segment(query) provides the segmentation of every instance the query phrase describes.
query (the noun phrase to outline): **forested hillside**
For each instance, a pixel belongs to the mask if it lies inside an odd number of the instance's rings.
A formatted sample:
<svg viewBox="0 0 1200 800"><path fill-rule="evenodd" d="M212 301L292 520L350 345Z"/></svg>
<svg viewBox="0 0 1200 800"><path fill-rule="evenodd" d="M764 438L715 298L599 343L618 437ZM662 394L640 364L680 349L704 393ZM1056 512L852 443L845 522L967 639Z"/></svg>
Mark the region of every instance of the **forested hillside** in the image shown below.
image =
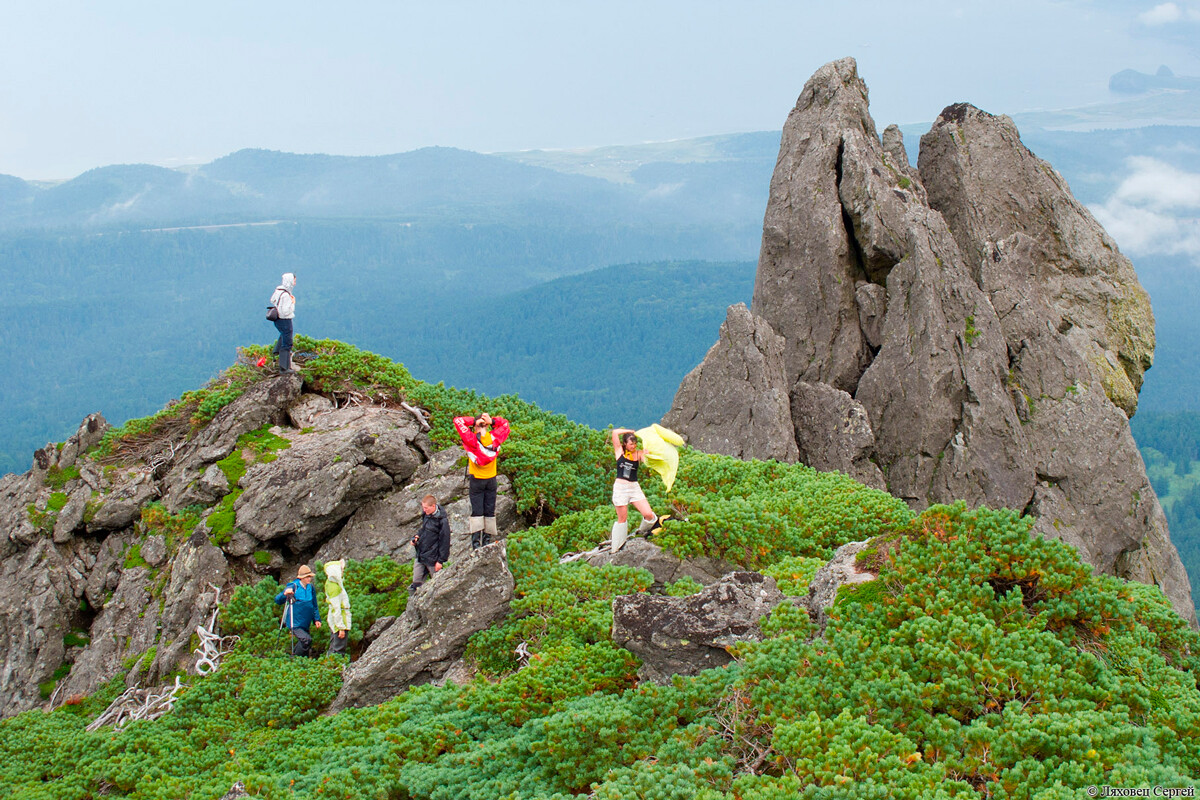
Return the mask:
<svg viewBox="0 0 1200 800"><path fill-rule="evenodd" d="M1171 414L1139 414L1130 423L1146 464L1147 474L1167 516L1172 539L1188 572L1194 594L1200 585L1200 413L1188 411Z"/></svg>

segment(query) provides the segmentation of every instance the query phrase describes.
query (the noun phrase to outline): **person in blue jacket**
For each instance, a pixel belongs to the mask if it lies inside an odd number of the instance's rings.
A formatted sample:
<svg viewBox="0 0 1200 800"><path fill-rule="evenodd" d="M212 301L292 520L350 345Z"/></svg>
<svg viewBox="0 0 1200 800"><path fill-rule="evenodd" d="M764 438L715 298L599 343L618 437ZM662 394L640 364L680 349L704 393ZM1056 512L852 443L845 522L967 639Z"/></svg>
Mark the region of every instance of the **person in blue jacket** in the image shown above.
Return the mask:
<svg viewBox="0 0 1200 800"><path fill-rule="evenodd" d="M301 565L298 570L296 579L288 583L275 599L277 605L286 605L281 625L288 628L294 638L292 649L293 655L306 656L311 655L312 639L309 629L311 624L320 629L321 623L317 595L314 585L314 572L306 565Z"/></svg>

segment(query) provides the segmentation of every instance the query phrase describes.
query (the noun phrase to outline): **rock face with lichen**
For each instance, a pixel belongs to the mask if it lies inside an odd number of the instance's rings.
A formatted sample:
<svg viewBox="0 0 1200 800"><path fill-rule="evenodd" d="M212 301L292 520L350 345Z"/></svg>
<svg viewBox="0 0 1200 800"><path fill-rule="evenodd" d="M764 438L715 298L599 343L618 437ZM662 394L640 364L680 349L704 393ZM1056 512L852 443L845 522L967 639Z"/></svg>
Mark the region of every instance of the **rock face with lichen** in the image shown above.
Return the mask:
<svg viewBox="0 0 1200 800"><path fill-rule="evenodd" d="M151 685L177 670L195 670L196 626L209 624L218 601L226 601L237 584L293 574L298 563L387 555L401 562L412 559L411 537L420 525L420 497L432 492L450 513L454 561L465 560L469 546L462 448L437 451L411 412L371 405L339 409L326 397L302 393L303 380L296 374L256 381L191 437L185 426L159 443L151 457L102 459L92 452L109 426L98 414L87 418L68 441L37 450L29 473L0 477L0 580L7 589L0 597L0 717L92 692L116 675L131 685ZM497 508L501 537L521 523L507 478L500 480ZM189 520L185 529L161 529L166 516Z"/></svg>
<svg viewBox="0 0 1200 800"><path fill-rule="evenodd" d="M891 125L880 138L868 110L867 90L851 58L824 65L807 83L785 125L770 195L749 323L722 326L721 340L682 385L668 420L694 444L729 442L719 451L747 458L797 459L821 469L837 469L904 499L915 508L956 501L1022 510L1036 518L1035 531L1073 544L1098 571L1159 585L1182 615L1196 623L1190 587L1127 423L1155 347L1150 303L1128 260L1050 166L1025 148L1012 121L960 103L947 108L921 142L918 170L911 168L900 131ZM744 411L754 400L712 401L729 395L730 354L763 352L772 332L782 339L780 376L767 370L741 370L768 400L786 387L796 452L745 429Z"/></svg>

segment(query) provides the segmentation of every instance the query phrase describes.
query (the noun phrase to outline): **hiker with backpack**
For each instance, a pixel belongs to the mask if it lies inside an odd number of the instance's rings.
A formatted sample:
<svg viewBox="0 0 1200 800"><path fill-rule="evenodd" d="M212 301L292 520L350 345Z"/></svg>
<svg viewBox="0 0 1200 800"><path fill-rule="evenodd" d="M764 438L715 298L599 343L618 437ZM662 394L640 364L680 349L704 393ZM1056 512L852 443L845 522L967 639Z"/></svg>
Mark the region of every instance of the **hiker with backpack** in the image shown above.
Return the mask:
<svg viewBox="0 0 1200 800"><path fill-rule="evenodd" d="M293 638L292 655L307 656L311 655L312 639L309 629L311 625L321 628L321 621L317 599L317 593L313 584L315 575L311 568L302 564L297 571L297 577L288 583L275 599L276 605L284 605L285 609L281 626L288 628Z"/></svg>
<svg viewBox="0 0 1200 800"><path fill-rule="evenodd" d="M469 524L473 550L488 544L498 534L495 512L497 486L497 459L500 447L507 438L510 431L508 420L499 416L493 417L485 412L477 418L468 416L456 417L453 422L468 456L469 494L471 509Z"/></svg>
<svg viewBox="0 0 1200 800"><path fill-rule="evenodd" d="M447 513L437 502L433 495L427 495L421 500L422 516L421 526L411 541L416 553L413 569L413 579L409 589L410 596L423 585L428 577L441 570L449 558L451 532Z"/></svg>
<svg viewBox="0 0 1200 800"><path fill-rule="evenodd" d="M278 356L278 369L281 374L292 373L291 358L293 343L293 321L295 313L295 298L292 292L296 283L296 276L291 272L281 275L281 282L272 293L266 319L273 322L280 335L272 352Z"/></svg>

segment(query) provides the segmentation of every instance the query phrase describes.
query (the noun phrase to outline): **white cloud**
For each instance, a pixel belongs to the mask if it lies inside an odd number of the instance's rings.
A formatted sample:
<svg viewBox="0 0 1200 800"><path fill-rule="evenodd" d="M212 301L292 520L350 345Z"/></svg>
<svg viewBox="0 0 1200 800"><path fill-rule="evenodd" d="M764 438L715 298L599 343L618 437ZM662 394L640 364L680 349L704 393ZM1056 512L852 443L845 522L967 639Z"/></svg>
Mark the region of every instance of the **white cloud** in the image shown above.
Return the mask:
<svg viewBox="0 0 1200 800"><path fill-rule="evenodd" d="M1191 255L1200 265L1200 174L1185 171L1153 158L1135 157L1126 161L1132 171L1103 205L1090 206L1090 210L1124 250L1133 255L1165 254L1172 255Z"/></svg>
<svg viewBox="0 0 1200 800"><path fill-rule="evenodd" d="M1144 25L1151 27L1156 27L1185 21L1190 22L1200 22L1200 10L1188 7L1182 7L1173 1L1157 5L1150 10L1138 15L1138 20Z"/></svg>
<svg viewBox="0 0 1200 800"><path fill-rule="evenodd" d="M1176 3L1168 2L1156 6L1148 11L1144 12L1137 17L1142 24L1149 26L1158 26L1180 21L1184 16L1183 11Z"/></svg>
<svg viewBox="0 0 1200 800"><path fill-rule="evenodd" d="M1200 174L1187 172L1157 159L1148 157L1132 157L1125 162L1134 172L1120 184L1114 195L1116 199L1130 204L1147 206L1157 211L1186 212L1190 210L1200 211Z"/></svg>

